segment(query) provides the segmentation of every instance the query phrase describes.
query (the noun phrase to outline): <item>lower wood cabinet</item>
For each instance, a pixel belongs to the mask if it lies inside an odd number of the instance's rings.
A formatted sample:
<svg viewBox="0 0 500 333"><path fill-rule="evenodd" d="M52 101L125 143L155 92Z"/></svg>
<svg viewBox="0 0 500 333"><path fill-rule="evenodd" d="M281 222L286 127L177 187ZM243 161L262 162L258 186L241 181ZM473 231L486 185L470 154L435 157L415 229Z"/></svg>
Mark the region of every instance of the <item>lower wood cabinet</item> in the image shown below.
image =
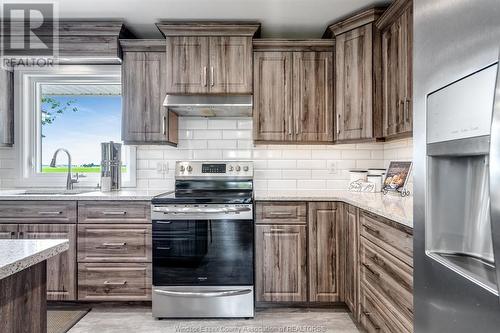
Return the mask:
<svg viewBox="0 0 500 333"><path fill-rule="evenodd" d="M335 202L312 202L308 204L308 238L309 292L309 302L338 302L340 299L340 270L339 241L341 229L340 221L342 217L342 204Z"/></svg>
<svg viewBox="0 0 500 333"><path fill-rule="evenodd" d="M104 301L147 301L151 299L151 281L152 271L150 263L78 263L78 286L79 300Z"/></svg>
<svg viewBox="0 0 500 333"><path fill-rule="evenodd" d="M256 232L255 258L256 266L256 301L265 302L303 302L307 301L307 262L306 255L307 234L306 225L256 225Z"/></svg>
<svg viewBox="0 0 500 333"><path fill-rule="evenodd" d="M358 229L359 215L359 210L355 207L350 205L344 204L341 235L342 267L343 287L343 299L349 309L355 318L358 318L359 275L358 273L359 267L359 262L358 258L359 250L359 234Z"/></svg>
<svg viewBox="0 0 500 333"><path fill-rule="evenodd" d="M18 238L25 239L69 239L69 250L47 260L47 300L75 300L77 295L76 292L76 283L77 279L76 272L76 224L18 224Z"/></svg>

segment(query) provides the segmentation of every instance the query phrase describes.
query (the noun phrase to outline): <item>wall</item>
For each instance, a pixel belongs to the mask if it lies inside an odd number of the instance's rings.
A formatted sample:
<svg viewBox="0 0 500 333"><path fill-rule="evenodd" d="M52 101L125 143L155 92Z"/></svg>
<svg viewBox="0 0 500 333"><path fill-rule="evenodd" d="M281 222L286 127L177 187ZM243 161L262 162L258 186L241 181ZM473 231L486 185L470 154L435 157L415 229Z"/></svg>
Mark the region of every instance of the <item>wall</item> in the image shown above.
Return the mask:
<svg viewBox="0 0 500 333"><path fill-rule="evenodd" d="M255 185L257 190L290 189L346 189L349 177L348 170L354 168L387 167L391 160L409 160L412 156L412 139L407 139L384 143L373 143L334 145L253 145L252 138L252 119L246 118L208 119L204 118L180 118L179 127L180 142L178 148L166 146L137 146L137 187L143 189L173 189L175 160L220 160L253 159L255 166ZM0 148L0 188L12 188L15 184L15 148Z"/></svg>

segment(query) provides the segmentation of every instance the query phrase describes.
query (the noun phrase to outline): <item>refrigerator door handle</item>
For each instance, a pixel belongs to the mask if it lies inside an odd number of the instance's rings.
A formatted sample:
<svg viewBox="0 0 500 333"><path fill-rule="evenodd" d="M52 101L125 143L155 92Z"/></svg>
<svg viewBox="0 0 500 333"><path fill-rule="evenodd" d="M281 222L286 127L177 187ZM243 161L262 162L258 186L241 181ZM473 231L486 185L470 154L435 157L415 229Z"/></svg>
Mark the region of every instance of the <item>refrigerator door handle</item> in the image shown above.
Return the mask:
<svg viewBox="0 0 500 333"><path fill-rule="evenodd" d="M499 289L500 283L500 71L497 66L497 78L495 86L495 91L492 114L492 118L490 140L489 177L490 212L493 252L495 260L495 265L497 280L497 290Z"/></svg>

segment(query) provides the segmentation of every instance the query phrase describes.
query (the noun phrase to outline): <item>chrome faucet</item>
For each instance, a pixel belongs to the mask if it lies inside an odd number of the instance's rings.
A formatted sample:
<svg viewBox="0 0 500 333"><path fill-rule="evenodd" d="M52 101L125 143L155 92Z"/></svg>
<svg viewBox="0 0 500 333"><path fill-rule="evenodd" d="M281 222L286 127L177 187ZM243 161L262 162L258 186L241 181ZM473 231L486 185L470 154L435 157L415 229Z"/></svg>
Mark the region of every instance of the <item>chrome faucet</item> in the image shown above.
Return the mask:
<svg viewBox="0 0 500 333"><path fill-rule="evenodd" d="M66 188L68 190L72 190L73 188L73 184L78 183L78 173L76 177L76 179L72 178L71 171L72 167L71 160L71 156L69 152L69 151L63 148L58 148L55 152L51 161L50 166L51 167L55 167L56 165L56 159L59 152L62 151L66 153L68 157L68 170Z"/></svg>

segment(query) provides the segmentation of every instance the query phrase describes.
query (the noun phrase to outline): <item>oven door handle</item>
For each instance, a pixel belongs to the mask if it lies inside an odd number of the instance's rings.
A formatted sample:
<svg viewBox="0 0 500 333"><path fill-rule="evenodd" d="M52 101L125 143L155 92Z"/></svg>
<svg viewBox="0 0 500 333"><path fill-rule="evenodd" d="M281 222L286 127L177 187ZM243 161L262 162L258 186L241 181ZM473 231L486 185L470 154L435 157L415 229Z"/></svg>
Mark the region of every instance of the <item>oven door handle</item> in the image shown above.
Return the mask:
<svg viewBox="0 0 500 333"><path fill-rule="evenodd" d="M186 213L198 213L203 214L224 213L243 212L247 212L251 210L252 209L248 207L245 207L241 208L230 208L210 209L212 208L205 209L201 208L189 209L172 209L174 210L166 209L153 209L153 211L158 212L163 212L164 214L173 213L179 214Z"/></svg>
<svg viewBox="0 0 500 333"><path fill-rule="evenodd" d="M252 291L251 289L233 290L218 291L196 292L172 291L170 291L155 289L154 292L160 294L173 297L185 297L189 298L212 297L221 297L232 296L243 295L251 293Z"/></svg>

